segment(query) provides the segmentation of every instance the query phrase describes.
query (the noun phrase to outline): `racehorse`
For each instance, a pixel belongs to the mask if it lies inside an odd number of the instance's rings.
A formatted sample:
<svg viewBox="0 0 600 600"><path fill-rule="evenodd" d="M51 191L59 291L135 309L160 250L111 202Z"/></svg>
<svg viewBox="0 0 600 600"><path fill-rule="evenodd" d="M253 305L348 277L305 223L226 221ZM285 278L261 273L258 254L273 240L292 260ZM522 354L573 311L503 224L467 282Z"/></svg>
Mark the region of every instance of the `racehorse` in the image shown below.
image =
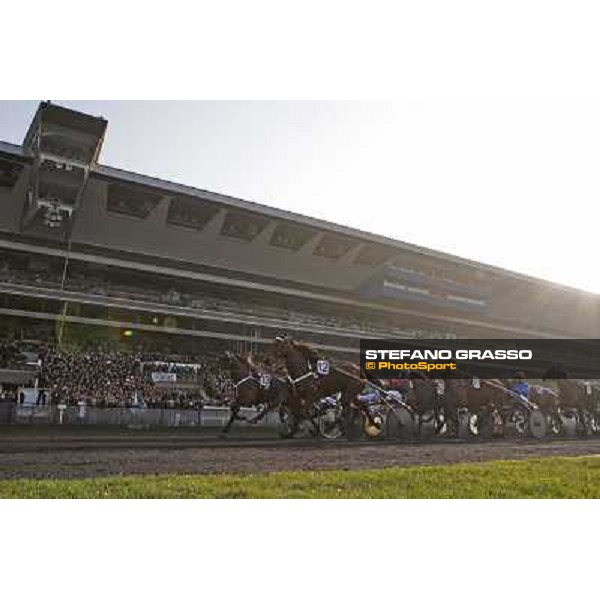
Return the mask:
<svg viewBox="0 0 600 600"><path fill-rule="evenodd" d="M342 368L334 366L308 345L294 341L286 335L275 337L275 353L284 359L293 395L298 399L302 407L302 418L307 418L315 402L319 399L339 393L343 412L342 425L346 435L350 435L350 428L353 422L353 405L357 407L369 423L371 419L369 412L360 403L357 399L365 384L355 369L350 367ZM299 423L297 419L294 425L295 430L299 427Z"/></svg>
<svg viewBox="0 0 600 600"><path fill-rule="evenodd" d="M473 433L475 429L483 437L490 437L494 432L494 423L493 414L495 410L501 410L511 398L511 394L499 380L494 379L486 380L468 376L468 374L459 371L460 378L445 376L444 381L444 389L443 402L444 412L450 435L457 435L459 420L458 413L460 409L466 409L470 416L469 427Z"/></svg>
<svg viewBox="0 0 600 600"><path fill-rule="evenodd" d="M222 435L227 434L235 420L246 421L247 419L239 414L242 407L258 407L259 411L249 422L253 424L257 423L265 417L268 412L277 406L291 405L289 409L294 410L294 403L291 397L289 384L283 379L265 374L259 374L249 355L243 356L237 353L226 351L223 356L221 363L224 369L230 373L230 377L234 382L234 394L230 406L230 416L222 431Z"/></svg>
<svg viewBox="0 0 600 600"><path fill-rule="evenodd" d="M416 419L416 432L417 438L421 438L422 428L423 424L433 422L434 428L434 435L439 434L444 424L443 409L443 399L440 395L438 389L438 383L420 371L410 371L408 374L408 388L405 395L407 404L412 410Z"/></svg>
<svg viewBox="0 0 600 600"><path fill-rule="evenodd" d="M539 407L542 412L546 415L550 432L556 435L563 434L563 426L561 416L560 398L558 392L550 388L533 384L530 388L529 397L532 402Z"/></svg>
<svg viewBox="0 0 600 600"><path fill-rule="evenodd" d="M574 417L576 421L576 430L578 435L585 436L589 430L595 431L597 427L597 406L596 397L591 386L580 381L568 378L566 371L559 365L553 365L542 375L542 380L554 380L558 391L558 413ZM562 431L562 422L558 416L556 427Z"/></svg>

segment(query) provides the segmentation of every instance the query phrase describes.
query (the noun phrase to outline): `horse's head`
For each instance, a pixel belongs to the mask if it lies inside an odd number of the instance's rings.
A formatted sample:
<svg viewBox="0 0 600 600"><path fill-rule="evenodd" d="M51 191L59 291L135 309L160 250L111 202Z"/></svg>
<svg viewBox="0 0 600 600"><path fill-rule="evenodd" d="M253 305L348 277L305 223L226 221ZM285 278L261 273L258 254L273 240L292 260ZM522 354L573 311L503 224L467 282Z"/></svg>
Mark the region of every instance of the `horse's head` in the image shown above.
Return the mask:
<svg viewBox="0 0 600 600"><path fill-rule="evenodd" d="M283 333L275 337L274 344L275 352L278 356L282 356L286 354L292 347L292 339L288 334Z"/></svg>
<svg viewBox="0 0 600 600"><path fill-rule="evenodd" d="M546 370L542 376L542 381L550 380L565 379L567 378L567 374L562 364L557 363L552 365Z"/></svg>
<svg viewBox="0 0 600 600"><path fill-rule="evenodd" d="M408 378L412 383L413 385L417 385L429 382L432 382L429 376L421 371L408 371Z"/></svg>

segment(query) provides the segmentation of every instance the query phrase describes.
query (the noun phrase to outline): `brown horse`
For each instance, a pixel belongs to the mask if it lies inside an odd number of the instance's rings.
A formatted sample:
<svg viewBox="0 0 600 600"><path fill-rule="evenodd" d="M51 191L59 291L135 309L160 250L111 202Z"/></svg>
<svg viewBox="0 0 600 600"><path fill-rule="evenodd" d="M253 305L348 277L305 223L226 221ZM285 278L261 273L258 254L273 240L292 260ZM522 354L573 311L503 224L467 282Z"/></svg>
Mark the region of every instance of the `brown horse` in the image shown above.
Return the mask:
<svg viewBox="0 0 600 600"><path fill-rule="evenodd" d="M249 355L244 356L226 350L223 356L221 362L224 369L229 372L231 378L234 382L234 395L230 404L230 418L222 430L223 435L227 434L235 420L244 421L248 420L240 414L241 408L258 408L258 412L255 417L248 421L253 424L257 423L265 417L268 412L276 407L280 407L280 418L283 410L289 409L293 410L293 401L288 382L281 378L258 372Z"/></svg>
<svg viewBox="0 0 600 600"><path fill-rule="evenodd" d="M590 433L597 433L599 420L599 395L594 386L586 382L569 378L567 373L561 365L553 365L542 376L543 381L554 380L558 393L558 408L556 412L560 416L556 420L556 427L562 434L562 422L560 415L568 417L574 417L576 422L576 433L582 437Z"/></svg>
<svg viewBox="0 0 600 600"><path fill-rule="evenodd" d="M494 414L498 412L504 412L504 407L508 404L514 403L515 394L511 394L499 380L492 379L487 380L470 377L465 373L461 373L465 378L459 378L449 377L445 378L444 395L443 402L445 415L448 427L452 435L457 435L459 430L459 410L464 408L469 416L469 428L471 432L486 437L491 437L495 431L495 423Z"/></svg>
<svg viewBox="0 0 600 600"><path fill-rule="evenodd" d="M558 392L548 387L536 385L530 387L529 397L532 402L539 407L539 408L546 417L548 424L550 434L558 435L562 434L564 429L561 414L560 400Z"/></svg>
<svg viewBox="0 0 600 600"><path fill-rule="evenodd" d="M353 426L355 414L354 406L370 421L370 416L366 407L362 407L357 398L366 383L354 369L336 367L308 345L294 341L286 335L275 338L275 353L284 359L293 395L298 399L302 407L302 419L308 418L314 404L319 399L339 393L342 407L342 428L347 436L353 435ZM294 429L299 428L299 422L295 421Z"/></svg>
<svg viewBox="0 0 600 600"><path fill-rule="evenodd" d="M429 378L423 373L416 371L411 371L409 377L409 387L406 399L407 404L412 408L416 417L416 433L418 438L421 438L423 424L433 423L433 434L436 435L440 433L444 425L443 397L439 393L439 387L437 381Z"/></svg>
<svg viewBox="0 0 600 600"><path fill-rule="evenodd" d="M590 385L578 380L564 379L558 379L556 382L558 388L560 412L568 416L574 416L576 420L577 434L584 437L590 433L597 433L598 410L597 399L594 388Z"/></svg>

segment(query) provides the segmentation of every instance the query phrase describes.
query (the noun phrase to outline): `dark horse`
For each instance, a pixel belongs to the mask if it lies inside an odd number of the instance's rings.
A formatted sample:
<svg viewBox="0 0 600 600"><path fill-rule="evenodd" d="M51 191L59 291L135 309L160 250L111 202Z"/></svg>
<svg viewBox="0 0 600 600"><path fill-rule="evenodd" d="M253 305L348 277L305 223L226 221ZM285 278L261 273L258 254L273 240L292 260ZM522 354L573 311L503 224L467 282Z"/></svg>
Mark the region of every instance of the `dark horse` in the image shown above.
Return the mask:
<svg viewBox="0 0 600 600"><path fill-rule="evenodd" d="M424 373L417 371L411 371L409 374L409 387L406 399L407 404L413 409L417 419L417 437L420 438L423 424L429 423L433 423L433 434L436 435L440 433L443 427L445 420L443 406L443 397L439 392L438 382L428 377Z"/></svg>
<svg viewBox="0 0 600 600"><path fill-rule="evenodd" d="M443 402L445 418L450 435L457 435L459 430L459 409L466 409L469 415L469 428L472 433L477 433L483 437L491 437L494 432L494 423L493 414L495 410L501 410L511 399L510 393L499 380L491 380L479 379L462 372L458 372L459 378L453 376L444 378L444 389Z"/></svg>
<svg viewBox="0 0 600 600"><path fill-rule="evenodd" d="M359 371L350 368L344 369L333 365L307 344L299 343L282 334L275 339L275 352L284 359L293 395L300 403L302 414L300 419L308 419L315 401L325 397L340 393L340 401L343 408L342 426L345 434L349 434L354 415L352 405L357 406L358 402L357 397L365 385L365 381L358 376ZM296 431L299 427L299 421L296 417L292 428ZM358 406L362 413L369 419L369 413Z"/></svg>
<svg viewBox="0 0 600 600"><path fill-rule="evenodd" d="M533 384L530 388L529 398L532 402L537 405L546 416L549 430L554 435L560 435L564 433L564 429L561 417L561 413L560 398L558 392L550 388Z"/></svg>
<svg viewBox="0 0 600 600"><path fill-rule="evenodd" d="M227 351L224 355L221 362L223 368L229 372L231 378L234 382L234 395L230 405L230 416L221 433L226 435L235 420L246 421L246 417L239 415L241 408L246 407L258 408L259 410L255 417L248 421L253 424L257 423L265 417L268 412L276 407L282 407L288 404L291 399L290 389L288 384L284 379L269 375L265 373L260 374L252 362L251 357Z"/></svg>
<svg viewBox="0 0 600 600"><path fill-rule="evenodd" d="M568 374L561 365L553 365L542 376L543 381L554 380L558 391L558 410L554 407L554 411L550 413L551 418L557 419L555 423L557 432L562 433L562 422L558 414L575 417L577 434L583 437L591 432L596 433L598 429L598 410L597 393L594 387L581 381L569 378Z"/></svg>

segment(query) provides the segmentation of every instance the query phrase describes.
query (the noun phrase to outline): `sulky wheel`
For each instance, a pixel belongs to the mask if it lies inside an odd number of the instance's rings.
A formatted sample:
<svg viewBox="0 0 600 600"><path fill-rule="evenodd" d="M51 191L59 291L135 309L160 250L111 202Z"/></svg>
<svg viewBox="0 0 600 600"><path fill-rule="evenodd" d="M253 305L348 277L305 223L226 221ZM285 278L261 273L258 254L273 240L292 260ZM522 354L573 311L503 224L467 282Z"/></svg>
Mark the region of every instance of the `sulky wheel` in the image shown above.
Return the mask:
<svg viewBox="0 0 600 600"><path fill-rule="evenodd" d="M530 436L530 412L520 407L515 407L503 414L501 430L505 438L520 438Z"/></svg>
<svg viewBox="0 0 600 600"><path fill-rule="evenodd" d="M468 435L473 436L479 436L481 433L480 429L481 425L481 420L480 415L476 414L466 413L466 423L467 427Z"/></svg>
<svg viewBox="0 0 600 600"><path fill-rule="evenodd" d="M318 428L321 436L326 439L337 439L343 435L343 430L341 420L341 411L336 408L330 408L321 412L318 417Z"/></svg>
<svg viewBox="0 0 600 600"><path fill-rule="evenodd" d="M529 423L529 429L533 437L537 439L543 439L547 436L549 428L548 419L544 413L539 409L534 409L530 414L528 419Z"/></svg>
<svg viewBox="0 0 600 600"><path fill-rule="evenodd" d="M530 415L524 410L516 409L511 416L515 434L519 437L524 437L529 436L530 432Z"/></svg>
<svg viewBox="0 0 600 600"><path fill-rule="evenodd" d="M552 412L548 413L547 417L548 425L548 432L551 436L556 437L563 436L565 432L564 433L564 429L563 422L560 415L557 411L553 410Z"/></svg>
<svg viewBox="0 0 600 600"><path fill-rule="evenodd" d="M472 415L467 409L460 409L458 413L457 432L459 439L468 439L474 435L478 435L478 431L476 425L476 415Z"/></svg>
<svg viewBox="0 0 600 600"><path fill-rule="evenodd" d="M405 406L398 406L388 411L385 421L385 437L392 440L403 441L413 439L415 434L415 421L412 413Z"/></svg>
<svg viewBox="0 0 600 600"><path fill-rule="evenodd" d="M600 415L598 412L594 412L591 414L590 423L590 430L592 435L596 436L600 436Z"/></svg>
<svg viewBox="0 0 600 600"><path fill-rule="evenodd" d="M456 435L451 429L443 414L436 411L434 415L434 435L439 436L456 437Z"/></svg>
<svg viewBox="0 0 600 600"><path fill-rule="evenodd" d="M385 438L385 422L384 417L378 413L371 415L370 419L365 415L363 415L363 431L366 437L373 440L381 440Z"/></svg>
<svg viewBox="0 0 600 600"><path fill-rule="evenodd" d="M417 434L419 439L424 441L429 440L435 436L436 432L436 416L434 410L430 410L417 416L416 415L417 423Z"/></svg>
<svg viewBox="0 0 600 600"><path fill-rule="evenodd" d="M471 432L484 440L490 440L494 435L496 427L496 421L494 412L481 412L475 415L471 415L470 421L469 421Z"/></svg>

